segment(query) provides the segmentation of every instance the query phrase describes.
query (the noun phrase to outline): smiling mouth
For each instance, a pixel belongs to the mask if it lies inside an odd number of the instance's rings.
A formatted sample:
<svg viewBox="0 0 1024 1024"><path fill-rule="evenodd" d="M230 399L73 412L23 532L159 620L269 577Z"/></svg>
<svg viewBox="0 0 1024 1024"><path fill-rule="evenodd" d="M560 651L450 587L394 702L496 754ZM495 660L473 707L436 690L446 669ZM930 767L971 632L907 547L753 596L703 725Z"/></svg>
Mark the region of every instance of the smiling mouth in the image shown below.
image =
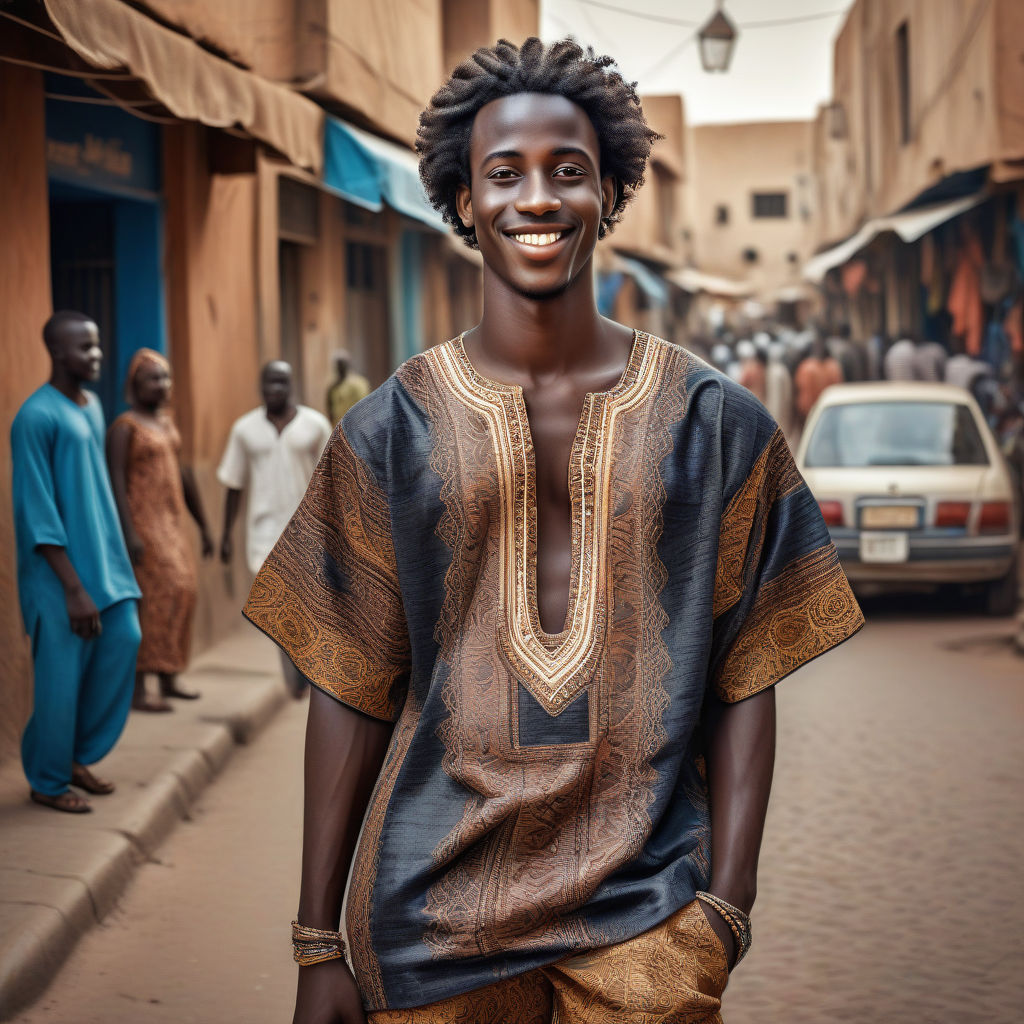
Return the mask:
<svg viewBox="0 0 1024 1024"><path fill-rule="evenodd" d="M534 247L544 247L553 244L568 234L571 229L562 229L543 233L533 232L508 232L509 237L522 244Z"/></svg>

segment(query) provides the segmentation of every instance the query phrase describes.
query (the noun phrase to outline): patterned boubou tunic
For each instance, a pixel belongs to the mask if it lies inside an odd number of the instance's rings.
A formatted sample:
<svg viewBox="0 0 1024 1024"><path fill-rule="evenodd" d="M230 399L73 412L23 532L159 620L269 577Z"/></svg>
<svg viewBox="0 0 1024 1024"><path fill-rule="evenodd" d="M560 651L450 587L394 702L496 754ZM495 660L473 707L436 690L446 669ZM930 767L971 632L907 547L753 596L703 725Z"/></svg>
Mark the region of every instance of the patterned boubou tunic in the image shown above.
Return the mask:
<svg viewBox="0 0 1024 1024"><path fill-rule="evenodd" d="M864 622L816 504L774 422L751 394L681 348L638 332L627 367L615 389L586 396L571 455L572 579L564 630L550 635L541 628L536 603L536 518L533 450L522 389L481 378L457 338L408 360L384 385L350 411L335 432L300 506L255 581L245 613L320 687L344 703L396 725L354 860L345 920L357 977L370 1010L427 1004L646 931L688 903L709 880L710 837L701 722L709 703L747 698L851 636Z"/></svg>

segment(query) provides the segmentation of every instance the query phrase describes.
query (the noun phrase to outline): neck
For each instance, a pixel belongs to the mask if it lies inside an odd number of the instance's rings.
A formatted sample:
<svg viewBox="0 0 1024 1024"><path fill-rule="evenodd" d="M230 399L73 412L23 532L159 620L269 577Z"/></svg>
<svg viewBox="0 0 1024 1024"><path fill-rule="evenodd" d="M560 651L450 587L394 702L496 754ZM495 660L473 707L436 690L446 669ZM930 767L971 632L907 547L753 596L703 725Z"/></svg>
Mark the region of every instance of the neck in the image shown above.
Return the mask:
<svg viewBox="0 0 1024 1024"><path fill-rule="evenodd" d="M272 409L267 407L267 416L271 419L279 419L286 418L294 413L296 409L295 403L289 402L282 406Z"/></svg>
<svg viewBox="0 0 1024 1024"><path fill-rule="evenodd" d="M568 371L574 368L588 365L602 358L602 348L607 339L606 321L598 313L594 291L592 261L588 261L572 283L564 292L550 298L534 299L513 290L484 265L483 314L479 325L471 333L473 343L490 372L500 377L529 378Z"/></svg>
<svg viewBox="0 0 1024 1024"><path fill-rule="evenodd" d="M84 404L85 396L81 388L82 382L77 378L72 376L61 366L53 364L49 382L53 387L78 404Z"/></svg>

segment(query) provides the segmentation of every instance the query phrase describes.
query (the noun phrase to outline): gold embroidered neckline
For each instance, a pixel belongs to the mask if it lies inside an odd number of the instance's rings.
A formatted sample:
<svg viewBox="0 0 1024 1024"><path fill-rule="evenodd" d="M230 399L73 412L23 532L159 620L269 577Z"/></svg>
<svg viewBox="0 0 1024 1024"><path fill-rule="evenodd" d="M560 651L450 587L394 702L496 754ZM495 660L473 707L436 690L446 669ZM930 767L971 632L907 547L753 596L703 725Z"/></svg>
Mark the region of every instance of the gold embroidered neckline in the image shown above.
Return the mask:
<svg viewBox="0 0 1024 1024"><path fill-rule="evenodd" d="M588 393L584 399L568 465L572 527L572 573L565 625L561 633L549 634L541 629L536 600L537 543L535 457L522 386L488 380L477 372L466 354L461 336L431 351L442 378L458 399L488 418L501 492L501 577L498 640L511 669L550 714L558 715L591 679L603 646L606 617L606 547L613 430L620 412L633 406L649 394L658 372L651 337L636 330L630 355L619 382L610 390Z"/></svg>

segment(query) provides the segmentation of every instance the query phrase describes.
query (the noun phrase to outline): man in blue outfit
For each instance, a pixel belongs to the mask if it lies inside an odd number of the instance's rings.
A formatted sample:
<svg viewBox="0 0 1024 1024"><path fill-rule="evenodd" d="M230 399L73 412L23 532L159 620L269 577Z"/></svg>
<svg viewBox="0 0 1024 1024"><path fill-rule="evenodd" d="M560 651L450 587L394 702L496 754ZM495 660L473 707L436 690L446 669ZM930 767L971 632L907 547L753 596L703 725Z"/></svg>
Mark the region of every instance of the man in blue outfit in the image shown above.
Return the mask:
<svg viewBox="0 0 1024 1024"><path fill-rule="evenodd" d="M52 360L51 378L25 401L12 424L13 499L17 547L19 597L26 630L31 640L34 669L34 708L22 739L22 760L34 802L68 813L87 813L92 806L70 786L95 794L112 793L114 785L93 775L87 767L105 757L120 736L129 713L140 632L137 614L138 589L123 538L104 457L105 424L99 399L81 385L98 380L103 357L97 325L81 312L55 312L43 328L43 338Z"/></svg>

